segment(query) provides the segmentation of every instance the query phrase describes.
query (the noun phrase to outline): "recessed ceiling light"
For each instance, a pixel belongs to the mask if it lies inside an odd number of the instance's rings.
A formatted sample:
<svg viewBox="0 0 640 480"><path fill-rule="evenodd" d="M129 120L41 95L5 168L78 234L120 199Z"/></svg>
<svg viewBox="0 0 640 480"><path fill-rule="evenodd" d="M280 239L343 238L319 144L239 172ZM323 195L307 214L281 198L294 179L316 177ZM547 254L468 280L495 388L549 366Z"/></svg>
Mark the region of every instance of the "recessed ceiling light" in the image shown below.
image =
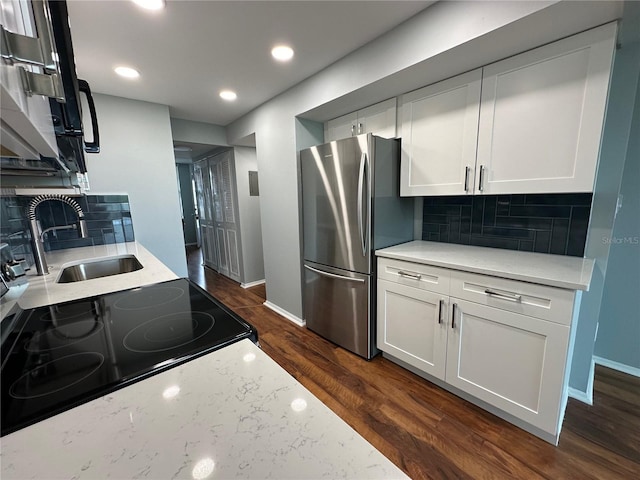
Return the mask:
<svg viewBox="0 0 640 480"><path fill-rule="evenodd" d="M294 52L292 48L288 46L284 45L278 45L273 48L271 52L272 56L277 60L282 62L291 60L294 56Z"/></svg>
<svg viewBox="0 0 640 480"><path fill-rule="evenodd" d="M166 5L164 0L131 0L136 4L141 7L150 10L158 10L163 9Z"/></svg>
<svg viewBox="0 0 640 480"><path fill-rule="evenodd" d="M114 69L115 73L116 73L121 76L127 78L138 78L140 75L138 71L134 69L129 67L119 66Z"/></svg>
<svg viewBox="0 0 640 480"><path fill-rule="evenodd" d="M219 96L223 99L228 101L232 101L236 99L237 98L237 94L233 91L229 90L224 90L220 91Z"/></svg>

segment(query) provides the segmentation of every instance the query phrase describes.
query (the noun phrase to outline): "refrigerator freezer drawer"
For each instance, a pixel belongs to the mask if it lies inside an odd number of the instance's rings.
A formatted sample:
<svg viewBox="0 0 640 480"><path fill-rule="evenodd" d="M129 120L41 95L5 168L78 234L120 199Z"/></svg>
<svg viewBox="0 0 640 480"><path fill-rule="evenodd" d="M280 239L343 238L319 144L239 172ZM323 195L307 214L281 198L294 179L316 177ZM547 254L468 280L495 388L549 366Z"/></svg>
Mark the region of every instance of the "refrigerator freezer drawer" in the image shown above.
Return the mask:
<svg viewBox="0 0 640 480"><path fill-rule="evenodd" d="M377 352L373 335L374 329L370 307L371 301L371 276L360 274L305 261L304 270L304 318L309 329L339 345L367 359L372 358Z"/></svg>

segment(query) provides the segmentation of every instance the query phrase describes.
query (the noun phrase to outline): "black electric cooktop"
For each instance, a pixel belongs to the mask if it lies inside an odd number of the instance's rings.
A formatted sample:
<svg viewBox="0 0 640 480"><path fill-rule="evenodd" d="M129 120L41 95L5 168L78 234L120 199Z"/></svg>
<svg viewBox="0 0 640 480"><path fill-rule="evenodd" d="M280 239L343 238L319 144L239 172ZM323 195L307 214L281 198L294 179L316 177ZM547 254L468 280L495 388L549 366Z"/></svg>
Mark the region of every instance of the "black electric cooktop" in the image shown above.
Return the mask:
<svg viewBox="0 0 640 480"><path fill-rule="evenodd" d="M257 342L257 330L234 314L198 286L185 278L152 285L24 311L2 321L1 378L1 434L5 435L167 369L245 338Z"/></svg>

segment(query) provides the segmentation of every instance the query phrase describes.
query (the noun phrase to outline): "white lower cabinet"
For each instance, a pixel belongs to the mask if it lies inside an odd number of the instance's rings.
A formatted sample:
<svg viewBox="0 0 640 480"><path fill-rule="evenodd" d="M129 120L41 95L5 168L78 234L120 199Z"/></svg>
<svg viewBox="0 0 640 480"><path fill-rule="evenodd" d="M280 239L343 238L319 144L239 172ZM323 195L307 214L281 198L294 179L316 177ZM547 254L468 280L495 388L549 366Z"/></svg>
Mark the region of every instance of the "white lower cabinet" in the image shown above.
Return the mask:
<svg viewBox="0 0 640 480"><path fill-rule="evenodd" d="M445 371L447 336L446 320L447 316L447 296L384 280L378 280L378 348L444 381Z"/></svg>
<svg viewBox="0 0 640 480"><path fill-rule="evenodd" d="M570 327L523 315L466 301L452 297L451 302L452 315L447 340L446 382L547 432L555 432L558 426Z"/></svg>
<svg viewBox="0 0 640 480"><path fill-rule="evenodd" d="M492 411L517 424L553 443L558 440L567 391L567 363L571 326L572 305L575 297L574 291L385 258L378 258L378 278L377 345L387 358L415 369L457 393L462 392L472 401L493 407Z"/></svg>

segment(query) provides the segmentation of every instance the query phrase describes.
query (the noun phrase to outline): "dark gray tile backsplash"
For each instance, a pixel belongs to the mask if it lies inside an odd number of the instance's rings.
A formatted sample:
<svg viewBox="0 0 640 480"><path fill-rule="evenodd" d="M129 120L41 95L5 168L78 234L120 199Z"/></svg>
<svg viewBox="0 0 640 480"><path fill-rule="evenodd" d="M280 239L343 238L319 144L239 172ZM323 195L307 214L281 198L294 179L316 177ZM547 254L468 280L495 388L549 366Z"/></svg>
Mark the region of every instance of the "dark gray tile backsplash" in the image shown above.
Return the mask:
<svg viewBox="0 0 640 480"><path fill-rule="evenodd" d="M422 240L473 245L583 257L592 198L592 193L564 194L498 195L424 197Z"/></svg>
<svg viewBox="0 0 640 480"><path fill-rule="evenodd" d="M76 230L61 230L45 233L44 242L46 251L68 248L127 242L135 240L128 199L128 195L104 195L98 196L73 197L83 210L88 229L89 239L78 238ZM29 263L33 264L30 241L30 234L26 214L31 197L0 197L0 242L10 244L15 258L26 258ZM43 230L51 227L75 224L77 220L76 214L70 206L58 201L45 201L38 206L36 212Z"/></svg>

